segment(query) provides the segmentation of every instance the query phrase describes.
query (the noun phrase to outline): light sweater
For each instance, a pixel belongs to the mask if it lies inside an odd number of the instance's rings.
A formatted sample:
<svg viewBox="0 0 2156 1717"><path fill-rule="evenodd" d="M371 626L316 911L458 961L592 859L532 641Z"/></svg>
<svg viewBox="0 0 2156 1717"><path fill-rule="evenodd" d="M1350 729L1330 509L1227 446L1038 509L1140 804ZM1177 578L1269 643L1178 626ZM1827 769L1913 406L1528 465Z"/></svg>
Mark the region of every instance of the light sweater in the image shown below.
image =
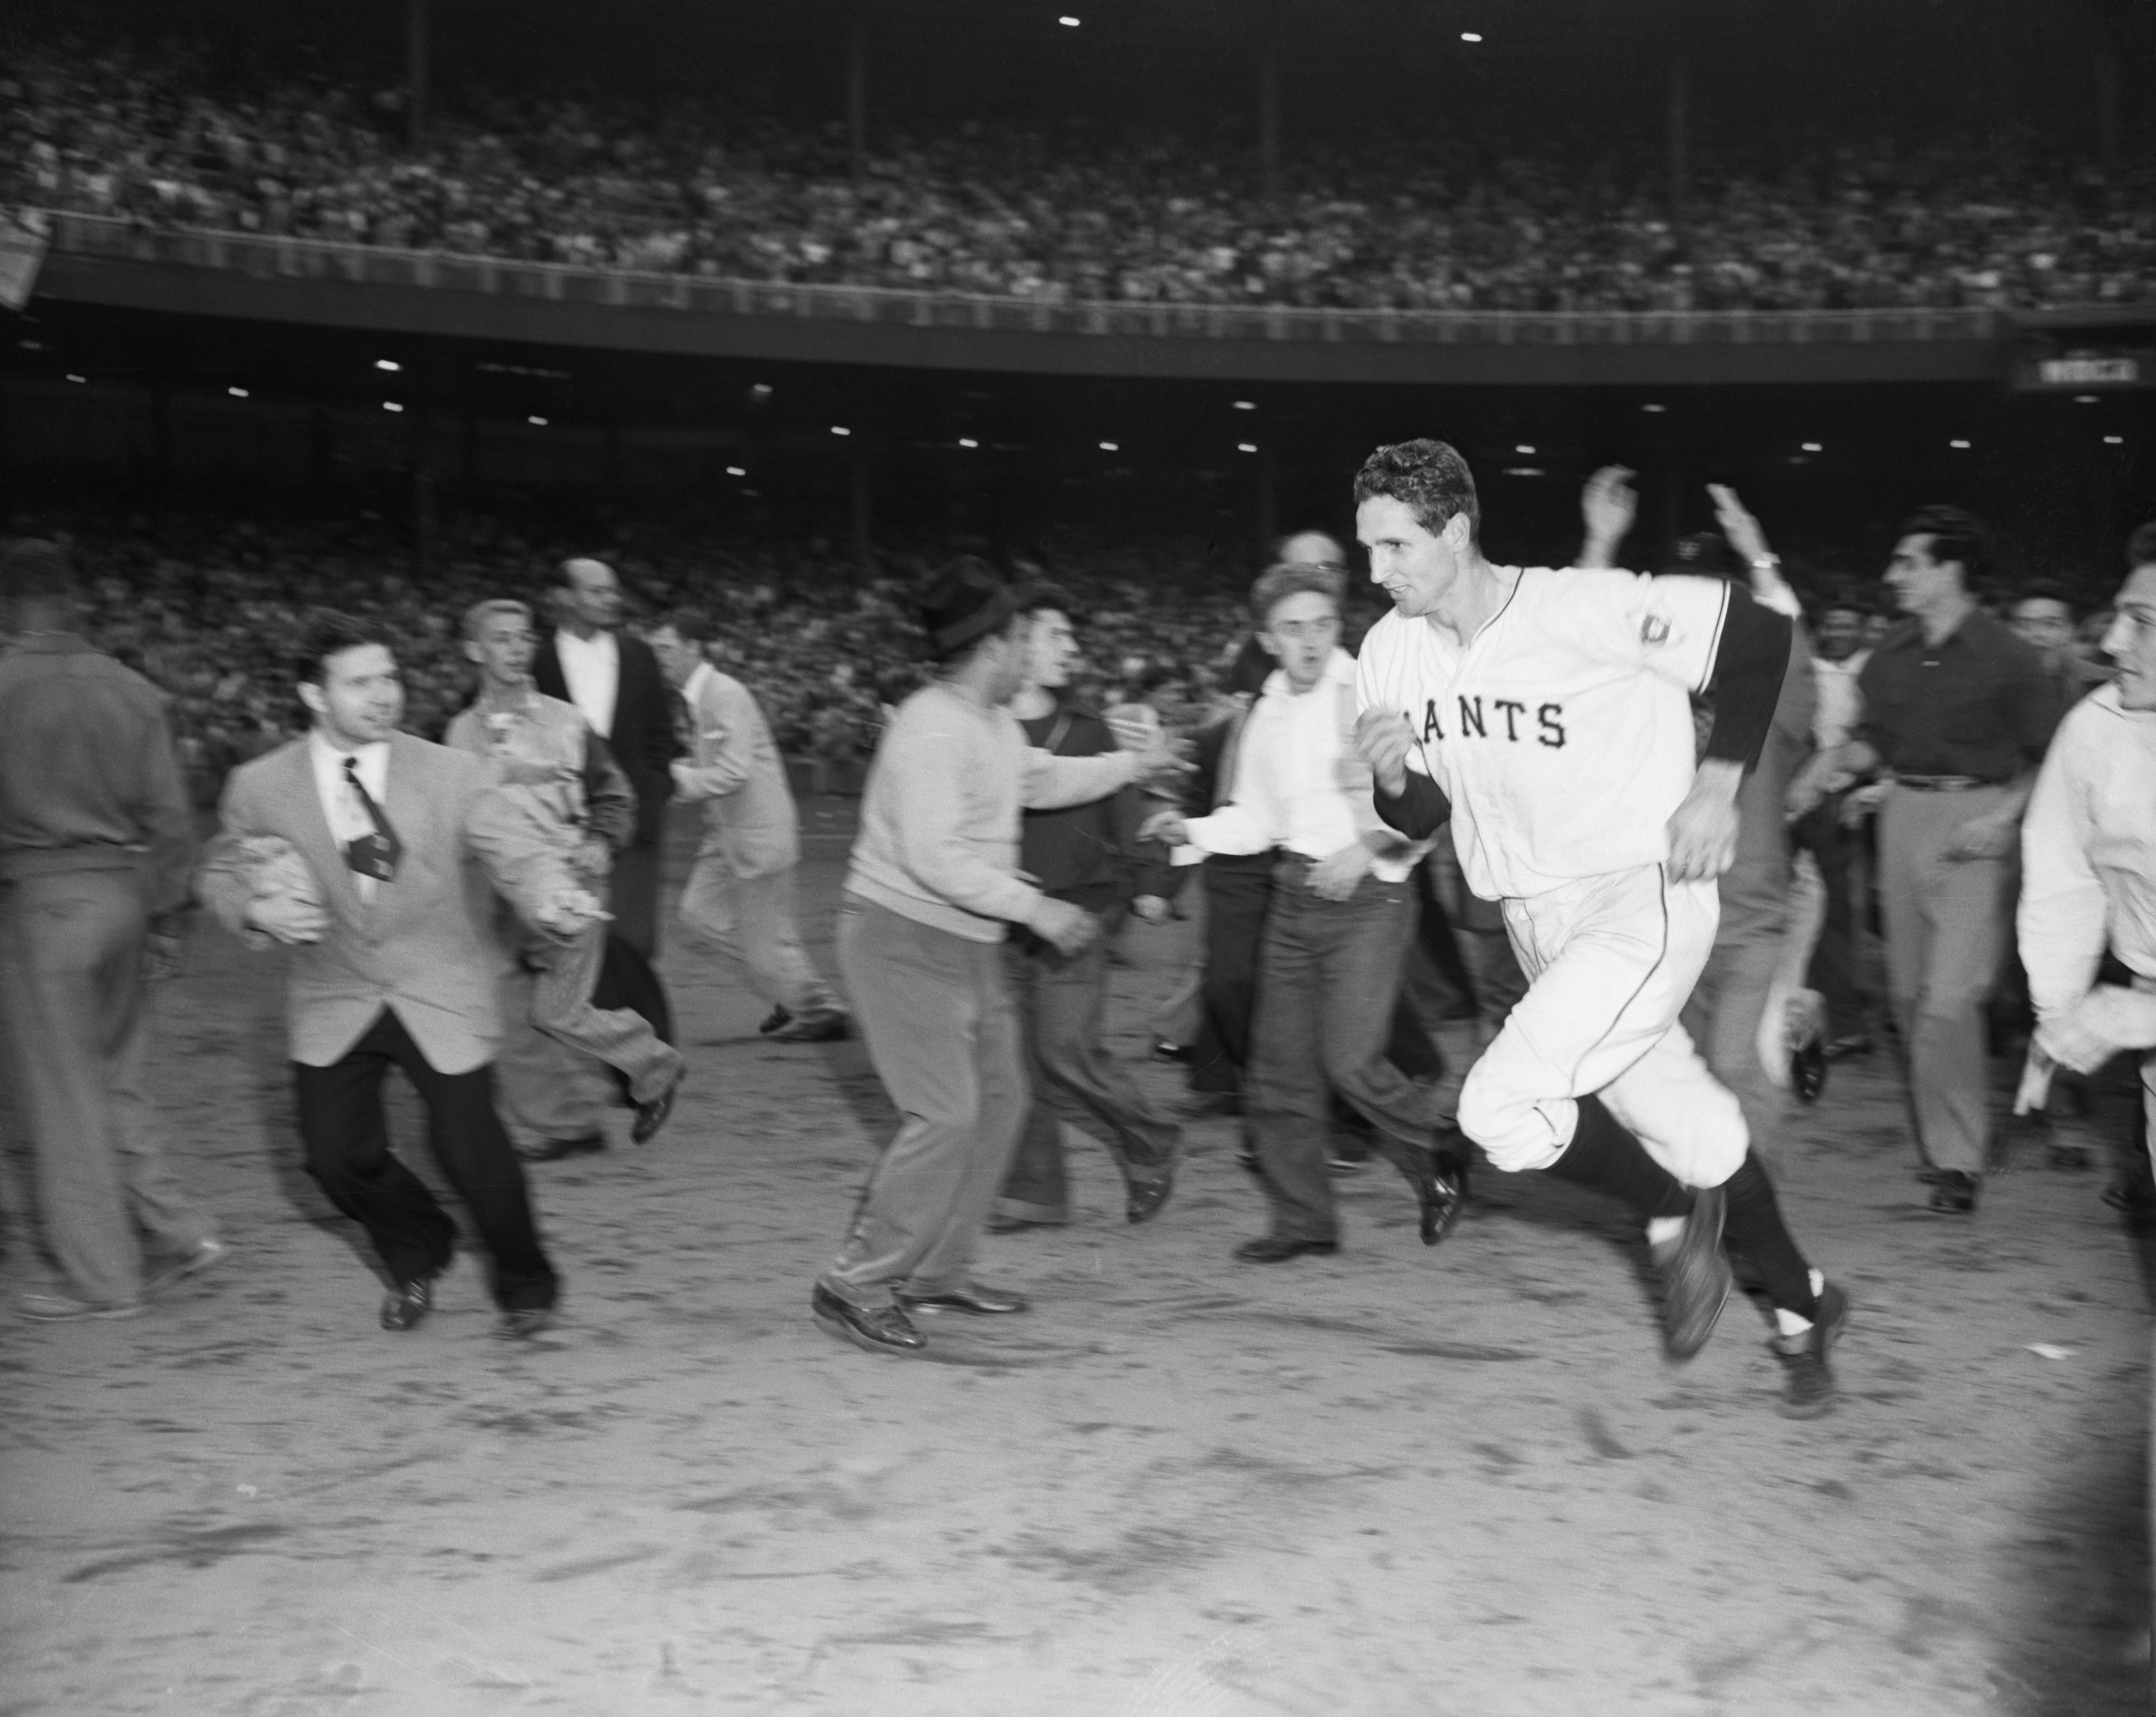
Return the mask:
<svg viewBox="0 0 2156 1717"><path fill-rule="evenodd" d="M1044 895L1019 874L1022 812L1089 802L1129 785L1137 772L1131 753L1062 758L1029 746L1023 729L1006 709L986 707L939 682L913 693L897 710L880 741L864 792L860 823L845 886L850 893L918 922L975 941L999 941L1009 922L1025 920Z"/></svg>
<svg viewBox="0 0 2156 1717"><path fill-rule="evenodd" d="M2028 974L2031 1000L2040 1021L2076 1005L2091 991L2107 941L2126 966L2143 979L2156 979L2156 712L2127 710L2114 684L2092 693L2069 711L2056 730L2036 782L2022 827L2024 879L2017 923L2020 953Z"/></svg>

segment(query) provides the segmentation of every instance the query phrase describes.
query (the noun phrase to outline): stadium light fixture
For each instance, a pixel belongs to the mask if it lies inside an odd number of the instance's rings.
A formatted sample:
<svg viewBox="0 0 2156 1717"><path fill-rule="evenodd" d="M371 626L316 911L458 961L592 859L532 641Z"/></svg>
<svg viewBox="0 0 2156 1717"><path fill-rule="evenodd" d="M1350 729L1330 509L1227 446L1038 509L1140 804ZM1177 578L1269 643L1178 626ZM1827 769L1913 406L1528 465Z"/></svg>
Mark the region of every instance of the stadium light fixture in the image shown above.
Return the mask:
<svg viewBox="0 0 2156 1717"><path fill-rule="evenodd" d="M43 343L34 339L24 339L18 342L21 350L35 351L44 350Z"/></svg>
<svg viewBox="0 0 2156 1717"><path fill-rule="evenodd" d="M833 425L830 433L838 437L850 437L851 433L850 428L845 426Z"/></svg>
<svg viewBox="0 0 2156 1717"><path fill-rule="evenodd" d="M1968 439L1957 438L1950 440L1949 446L1953 448L1965 450L1969 448L1973 443Z"/></svg>
<svg viewBox="0 0 2156 1717"><path fill-rule="evenodd" d="M526 421L530 425L536 427L547 427L549 420L546 417L538 415L529 415Z"/></svg>
<svg viewBox="0 0 2156 1717"><path fill-rule="evenodd" d="M382 408L387 412L393 413L401 413L405 408L401 403L394 402L384 402Z"/></svg>
<svg viewBox="0 0 2156 1717"><path fill-rule="evenodd" d="M67 381L72 383L82 384L86 382L86 377L80 374L69 373L66 377Z"/></svg>
<svg viewBox="0 0 2156 1717"><path fill-rule="evenodd" d="M2118 434L2107 434L2103 437L2104 444L2115 446L2124 444L2124 436Z"/></svg>
<svg viewBox="0 0 2156 1717"><path fill-rule="evenodd" d="M726 468L726 474L731 477L743 478L747 474L745 468L736 465L731 465Z"/></svg>
<svg viewBox="0 0 2156 1717"><path fill-rule="evenodd" d="M976 438L967 437L960 437L957 443L961 448L977 449L979 444Z"/></svg>
<svg viewBox="0 0 2156 1717"><path fill-rule="evenodd" d="M1254 454L1259 450L1256 443L1243 442L1237 444L1237 450L1241 453L1247 454Z"/></svg>
<svg viewBox="0 0 2156 1717"><path fill-rule="evenodd" d="M2092 405L2099 403L2099 397L2093 394L2081 394L2074 397L2074 402L2080 405Z"/></svg>
<svg viewBox="0 0 2156 1717"><path fill-rule="evenodd" d="M1532 444L1516 444L1515 452L1518 454L1532 456L1537 453L1537 448Z"/></svg>
<svg viewBox="0 0 2156 1717"><path fill-rule="evenodd" d="M1528 465L1504 468L1504 474L1513 477L1530 479L1543 477L1547 474L1543 468Z"/></svg>
<svg viewBox="0 0 2156 1717"><path fill-rule="evenodd" d="M374 366L380 372L394 373L401 372L403 366L398 361L388 359L376 360Z"/></svg>
<svg viewBox="0 0 2156 1717"><path fill-rule="evenodd" d="M1238 399L1233 402L1233 408L1240 411L1253 411L1257 408L1255 401Z"/></svg>
<svg viewBox="0 0 2156 1717"><path fill-rule="evenodd" d="M1075 28L1081 26L1081 21L1077 16L1065 14L1059 16L1058 22L1060 26Z"/></svg>
<svg viewBox="0 0 2156 1717"><path fill-rule="evenodd" d="M1482 35L1476 32L1461 32L1460 38L1464 44L1480 44L1484 39Z"/></svg>
<svg viewBox="0 0 2156 1717"><path fill-rule="evenodd" d="M234 386L227 387L228 395L235 398L244 399L249 397L249 391L244 387Z"/></svg>
<svg viewBox="0 0 2156 1717"><path fill-rule="evenodd" d="M1120 451L1119 443L1111 441L1102 441L1098 443L1100 450L1111 453Z"/></svg>
<svg viewBox="0 0 2156 1717"><path fill-rule="evenodd" d="M774 390L771 384L759 382L751 386L750 392L759 399L769 397Z"/></svg>
<svg viewBox="0 0 2156 1717"><path fill-rule="evenodd" d="M1641 407L1642 412L1650 414L1665 414L1668 408L1666 404L1659 402L1647 402Z"/></svg>
<svg viewBox="0 0 2156 1717"><path fill-rule="evenodd" d="M1816 442L1807 441L1800 444L1802 451L1808 454L1816 454L1823 451L1823 444Z"/></svg>

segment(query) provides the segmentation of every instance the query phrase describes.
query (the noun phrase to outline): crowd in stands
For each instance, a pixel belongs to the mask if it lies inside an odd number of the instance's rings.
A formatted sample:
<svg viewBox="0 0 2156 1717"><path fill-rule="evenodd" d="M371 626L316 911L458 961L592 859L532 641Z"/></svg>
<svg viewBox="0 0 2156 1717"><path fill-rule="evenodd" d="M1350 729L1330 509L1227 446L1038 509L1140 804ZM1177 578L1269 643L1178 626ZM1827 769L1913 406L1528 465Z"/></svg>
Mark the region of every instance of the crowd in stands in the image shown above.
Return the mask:
<svg viewBox="0 0 2156 1717"><path fill-rule="evenodd" d="M270 748L305 725L291 688L291 661L308 611L326 605L387 622L399 642L410 730L436 738L473 692L473 671L459 651L459 621L471 602L508 595L543 605L547 571L570 554L597 553L618 571L634 624L685 607L715 621L714 659L755 692L788 754L841 765L871 752L885 716L924 671L911 598L928 570L961 544L879 554L870 566L823 542L747 544L677 521L622 526L601 541L552 527L511 527L490 515L459 515L444 522L426 571L409 571L409 540L383 519L363 513L253 521L210 510L131 518L116 513L24 515L9 530L60 537L73 547L89 586L90 636L169 692L182 756L206 797L234 764ZM1152 703L1169 726L1187 730L1208 719L1247 629L1245 573L1220 568L1196 541L1113 546L1072 539L1010 561L1014 575L1053 584L1078 614L1086 662L1077 693L1096 708L1128 698ZM1841 561L1792 549L1787 570L1810 609L1846 602L1886 619L1876 579L1851 582ZM1378 617L1379 601L1358 578L1351 594L1348 645ZM2071 610L2103 600L2109 589L2099 577L2082 592L2045 587ZM2085 654L2102 631L2102 618L2084 616Z"/></svg>
<svg viewBox="0 0 2156 1717"><path fill-rule="evenodd" d="M884 140L858 176L828 129L757 118L715 105L468 95L434 124L424 148L403 147L396 111L357 91L297 81L238 87L213 76L198 51L74 47L25 53L0 72L0 202L185 226L763 282L817 282L1008 296L1023 300L1434 310L1604 310L2022 306L2140 300L2156 292L2156 165L2138 161L2112 172L1994 142L1902 150L1845 142L1763 168L1702 161L1697 196L1674 223L1653 164L1455 147L1411 156L1298 153L1269 187L1248 163L1214 148L1119 146L976 126L927 141Z"/></svg>

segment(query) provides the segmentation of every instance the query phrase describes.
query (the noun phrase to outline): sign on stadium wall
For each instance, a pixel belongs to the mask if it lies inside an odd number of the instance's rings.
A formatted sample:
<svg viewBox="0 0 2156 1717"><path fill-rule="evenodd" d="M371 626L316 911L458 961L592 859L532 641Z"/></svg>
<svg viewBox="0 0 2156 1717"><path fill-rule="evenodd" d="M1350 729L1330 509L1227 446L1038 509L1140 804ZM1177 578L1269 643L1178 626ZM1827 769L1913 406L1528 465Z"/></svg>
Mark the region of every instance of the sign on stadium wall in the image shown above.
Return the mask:
<svg viewBox="0 0 2156 1717"><path fill-rule="evenodd" d="M2017 392L2097 392L2156 387L2156 350L2107 343L2100 347L2077 346L2066 351L2025 351L2016 357L2013 385Z"/></svg>

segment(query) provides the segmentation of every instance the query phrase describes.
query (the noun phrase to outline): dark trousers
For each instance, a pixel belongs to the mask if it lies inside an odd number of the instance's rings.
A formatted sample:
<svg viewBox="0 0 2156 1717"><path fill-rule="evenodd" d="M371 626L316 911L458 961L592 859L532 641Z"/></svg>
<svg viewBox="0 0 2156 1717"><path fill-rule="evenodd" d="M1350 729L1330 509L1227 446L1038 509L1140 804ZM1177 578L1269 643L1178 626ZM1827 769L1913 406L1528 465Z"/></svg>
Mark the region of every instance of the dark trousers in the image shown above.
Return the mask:
<svg viewBox="0 0 2156 1717"><path fill-rule="evenodd" d="M997 1202L1000 1213L1040 1222L1065 1221L1070 1214L1067 1171L1059 1123L1065 1120L1101 1142L1129 1184L1152 1181L1173 1160L1181 1134L1111 1063L1101 1043L1109 945L1122 917L1120 910L1104 923L1102 935L1079 954L1065 956L1022 929L1014 932L1003 948L1005 974L1025 1031L1030 1089L1025 1122Z"/></svg>
<svg viewBox="0 0 2156 1717"><path fill-rule="evenodd" d="M441 1272L449 1263L457 1228L426 1186L391 1152L382 1095L384 1078L393 1064L410 1079L427 1110L429 1144L437 1163L464 1202L491 1258L493 1296L506 1309L544 1308L555 1303L558 1283L538 1236L523 1171L495 1108L491 1065L449 1075L433 1069L393 1012L387 1007L342 1059L326 1068L294 1064L298 1115L307 1169L339 1211L362 1224L393 1280L400 1285Z"/></svg>
<svg viewBox="0 0 2156 1717"><path fill-rule="evenodd" d="M1827 797L1798 823L1794 831L1798 843L1812 852L1820 871L1825 893L1825 908L1820 930L1807 971L1806 985L1824 997L1830 1037L1851 1036L1864 1029L1865 1017L1857 976L1857 904L1853 894L1854 863L1860 835L1841 825L1840 816L1846 793Z"/></svg>
<svg viewBox="0 0 2156 1717"><path fill-rule="evenodd" d="M656 958L660 848L658 842L636 843L615 854L610 880L608 905L613 916L609 935L622 941L647 961Z"/></svg>
<svg viewBox="0 0 2156 1717"><path fill-rule="evenodd" d="M1206 900L1206 965L1199 1035L1192 1050L1189 1084L1201 1093L1237 1093L1251 1053L1251 1030L1258 1004L1260 956L1278 854L1256 854L1204 860ZM1442 1059L1405 1003L1395 1001L1385 1051L1396 1067L1411 1077L1434 1077L1444 1071Z"/></svg>
<svg viewBox="0 0 2156 1717"><path fill-rule="evenodd" d="M1306 885L1309 860L1285 859L1266 925L1247 1109L1276 1234L1298 1239L1333 1239L1338 1228L1332 1178L1326 1162L1329 1095L1340 1097L1370 1125L1373 1146L1406 1172L1425 1162L1439 1118L1434 1100L1387 1058L1384 1048L1406 952L1414 934L1415 903L1411 884L1364 877L1347 901L1325 900Z"/></svg>

